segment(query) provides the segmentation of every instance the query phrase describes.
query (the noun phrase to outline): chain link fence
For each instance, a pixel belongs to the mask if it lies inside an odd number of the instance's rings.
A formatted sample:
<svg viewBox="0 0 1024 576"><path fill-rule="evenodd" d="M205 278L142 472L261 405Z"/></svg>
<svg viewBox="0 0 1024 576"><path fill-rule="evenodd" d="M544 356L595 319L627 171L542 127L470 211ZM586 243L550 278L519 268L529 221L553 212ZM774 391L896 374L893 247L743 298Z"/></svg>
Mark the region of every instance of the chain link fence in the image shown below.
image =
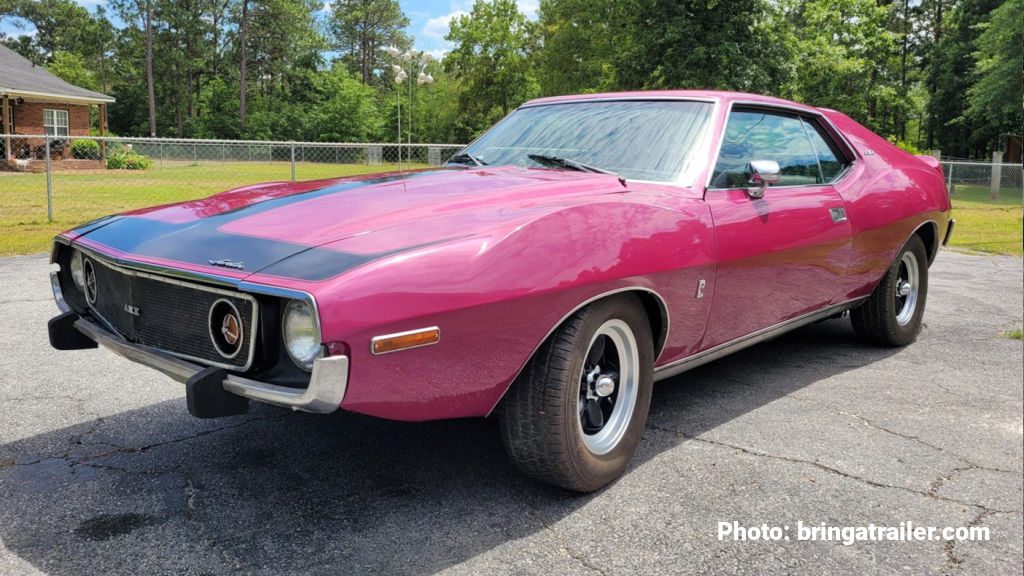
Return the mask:
<svg viewBox="0 0 1024 576"><path fill-rule="evenodd" d="M945 160L941 162L948 189L955 206L961 204L1022 205L1024 185L1024 168L1019 164L975 162L969 161L955 161Z"/></svg>
<svg viewBox="0 0 1024 576"><path fill-rule="evenodd" d="M400 170L412 170L441 165L464 146L456 144L339 143L157 139L137 138L0 135L0 147L6 159L0 166L0 253L19 253L44 250L53 234L97 217L133 209L200 198L229 189L255 183L333 178ZM991 229L1001 242L1019 244L1019 221L1024 185L1024 171L1020 164L990 163L944 159L941 166L963 231ZM1008 213L1009 232L998 232L987 219L997 214ZM966 212L986 215L973 224Z"/></svg>
<svg viewBox="0 0 1024 576"><path fill-rule="evenodd" d="M264 141L187 140L102 137L60 137L36 135L0 135L0 147L7 159L0 167L0 224L60 223L70 226L104 215L135 208L199 198L236 187L262 182L324 179L401 170L414 170L442 164L464 146L451 144L333 143Z"/></svg>

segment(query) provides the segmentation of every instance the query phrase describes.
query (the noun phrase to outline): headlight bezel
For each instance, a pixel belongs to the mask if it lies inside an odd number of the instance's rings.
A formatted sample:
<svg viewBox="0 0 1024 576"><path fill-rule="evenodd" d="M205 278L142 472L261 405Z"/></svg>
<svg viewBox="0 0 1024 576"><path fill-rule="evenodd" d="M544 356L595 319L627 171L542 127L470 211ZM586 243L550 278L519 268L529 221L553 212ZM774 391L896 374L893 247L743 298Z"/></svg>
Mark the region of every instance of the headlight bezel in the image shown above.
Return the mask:
<svg viewBox="0 0 1024 576"><path fill-rule="evenodd" d="M280 330L283 347L291 360L296 366L306 372L311 372L315 361L323 355L322 337L317 309L314 303L296 298L287 301L282 311ZM306 325L294 326L295 330L305 330L307 334L290 338L292 324L290 322L302 322ZM299 348L295 340L308 336L309 342ZM301 319L297 315L306 315L306 320Z"/></svg>

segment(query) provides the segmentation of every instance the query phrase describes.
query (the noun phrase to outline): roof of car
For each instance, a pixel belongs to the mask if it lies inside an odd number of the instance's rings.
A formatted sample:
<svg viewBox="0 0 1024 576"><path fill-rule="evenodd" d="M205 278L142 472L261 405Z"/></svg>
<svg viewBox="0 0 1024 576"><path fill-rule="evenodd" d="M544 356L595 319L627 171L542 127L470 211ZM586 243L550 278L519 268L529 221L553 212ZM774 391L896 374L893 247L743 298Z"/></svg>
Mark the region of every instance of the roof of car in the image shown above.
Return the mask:
<svg viewBox="0 0 1024 576"><path fill-rule="evenodd" d="M527 102L522 106L577 101L640 99L697 99L723 101L738 101L759 103L797 108L809 111L820 112L820 110L813 107L779 98L757 94L725 91L695 90L653 90L649 91L634 91L588 94L567 95L539 98Z"/></svg>

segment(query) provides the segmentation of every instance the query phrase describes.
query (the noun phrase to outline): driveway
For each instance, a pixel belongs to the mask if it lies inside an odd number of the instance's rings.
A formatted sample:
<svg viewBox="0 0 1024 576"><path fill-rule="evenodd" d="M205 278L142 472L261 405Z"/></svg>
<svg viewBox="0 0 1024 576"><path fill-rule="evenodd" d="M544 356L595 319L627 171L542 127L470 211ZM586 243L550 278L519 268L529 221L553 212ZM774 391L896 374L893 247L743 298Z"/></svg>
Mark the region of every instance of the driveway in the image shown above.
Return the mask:
<svg viewBox="0 0 1024 576"><path fill-rule="evenodd" d="M847 321L825 321L661 383L655 389L651 415L639 452L623 479L598 494L578 497L520 477L506 460L493 422L481 420L415 424L380 421L345 413L319 417L256 405L247 416L209 421L193 419L185 409L183 386L103 350L56 353L47 344L45 323L56 311L49 294L46 259L34 256L0 260L0 573L86 574L281 574L424 573L481 574L828 574L1020 574L1022 570L1022 380L1022 342L998 335L1022 323L1022 259L942 253L932 271L926 326L918 343L904 349L880 349L857 342ZM804 525L989 527L990 541L842 542L719 540L719 521L747 527Z"/></svg>

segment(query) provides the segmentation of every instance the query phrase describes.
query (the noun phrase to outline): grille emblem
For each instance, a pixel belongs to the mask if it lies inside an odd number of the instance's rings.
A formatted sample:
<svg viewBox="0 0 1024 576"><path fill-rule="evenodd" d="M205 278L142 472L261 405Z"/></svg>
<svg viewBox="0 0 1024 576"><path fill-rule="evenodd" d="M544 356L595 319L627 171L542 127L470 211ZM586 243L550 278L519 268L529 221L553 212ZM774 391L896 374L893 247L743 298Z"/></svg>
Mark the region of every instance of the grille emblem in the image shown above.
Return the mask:
<svg viewBox="0 0 1024 576"><path fill-rule="evenodd" d="M85 294L87 302L91 305L95 305L97 297L97 281L94 267L91 260L85 260L83 267L85 274Z"/></svg>
<svg viewBox="0 0 1024 576"><path fill-rule="evenodd" d="M226 299L218 299L210 308L208 323L209 335L214 346L218 353L225 358L231 359L237 356L242 348L244 337L244 327L240 313L234 304Z"/></svg>
<svg viewBox="0 0 1024 576"><path fill-rule="evenodd" d="M221 330L224 340L229 344L236 345L240 338L240 324L238 319L234 313L229 313L224 315Z"/></svg>
<svg viewBox="0 0 1024 576"><path fill-rule="evenodd" d="M140 311L138 307L132 305L127 303L125 303L123 308L125 312L137 317L140 315Z"/></svg>

